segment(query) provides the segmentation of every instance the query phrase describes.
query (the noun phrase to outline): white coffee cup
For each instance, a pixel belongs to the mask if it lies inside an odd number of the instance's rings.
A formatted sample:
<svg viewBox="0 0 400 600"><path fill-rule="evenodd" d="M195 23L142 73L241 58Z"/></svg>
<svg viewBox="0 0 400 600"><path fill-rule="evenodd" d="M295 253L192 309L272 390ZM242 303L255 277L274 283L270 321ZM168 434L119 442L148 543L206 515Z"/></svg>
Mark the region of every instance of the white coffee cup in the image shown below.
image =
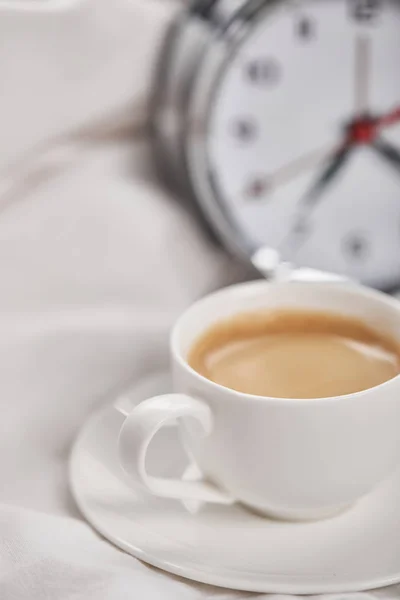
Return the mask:
<svg viewBox="0 0 400 600"><path fill-rule="evenodd" d="M253 396L228 389L201 376L188 365L186 358L189 350L200 334L214 323L241 312L281 308L333 311L360 319L370 326L400 341L400 302L383 294L351 283L270 283L262 281L234 286L215 293L196 303L178 321L171 335L172 368L175 393L149 399L140 404L126 417L121 429L118 442L119 460L132 481L158 496L181 499L196 499L207 502L228 503L238 501L259 512L273 517L298 520L323 518L345 509L389 477L400 464L400 376L367 390L339 397L299 400ZM204 481L188 481L154 478L146 472L146 451L153 437L169 420L178 420L184 446L204 475Z"/></svg>

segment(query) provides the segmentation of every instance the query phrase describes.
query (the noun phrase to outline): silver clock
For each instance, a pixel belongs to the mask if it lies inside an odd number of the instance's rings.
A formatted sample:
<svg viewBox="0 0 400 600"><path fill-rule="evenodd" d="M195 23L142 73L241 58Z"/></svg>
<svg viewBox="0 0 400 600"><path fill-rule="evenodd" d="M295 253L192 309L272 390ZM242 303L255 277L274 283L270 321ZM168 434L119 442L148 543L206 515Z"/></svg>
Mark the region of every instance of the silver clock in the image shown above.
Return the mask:
<svg viewBox="0 0 400 600"><path fill-rule="evenodd" d="M192 197L219 238L236 255L251 261L277 253L282 261L340 274L384 290L400 286L400 0L204 0L193 4L172 24L162 51L162 59L157 75L153 123L159 161L186 198Z"/></svg>

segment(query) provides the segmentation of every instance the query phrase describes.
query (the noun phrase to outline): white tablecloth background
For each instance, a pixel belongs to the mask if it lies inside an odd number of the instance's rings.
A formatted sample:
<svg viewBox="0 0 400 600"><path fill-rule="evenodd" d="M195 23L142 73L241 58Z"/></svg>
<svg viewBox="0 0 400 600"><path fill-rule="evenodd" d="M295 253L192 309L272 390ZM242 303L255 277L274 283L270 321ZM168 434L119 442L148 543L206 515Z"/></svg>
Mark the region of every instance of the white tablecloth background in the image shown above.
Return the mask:
<svg viewBox="0 0 400 600"><path fill-rule="evenodd" d="M179 5L175 0L11 0L0 4L0 375L0 600L97 600L234 598L248 595L197 585L166 575L135 560L101 539L81 518L68 491L67 462L72 441L86 416L129 382L167 364L167 334L171 324L182 309L203 293L240 277L236 266L208 243L189 215L160 188L152 173L146 142L133 143L130 135L135 101L146 97L162 33ZM400 588L393 588L372 594L392 598L400 597Z"/></svg>

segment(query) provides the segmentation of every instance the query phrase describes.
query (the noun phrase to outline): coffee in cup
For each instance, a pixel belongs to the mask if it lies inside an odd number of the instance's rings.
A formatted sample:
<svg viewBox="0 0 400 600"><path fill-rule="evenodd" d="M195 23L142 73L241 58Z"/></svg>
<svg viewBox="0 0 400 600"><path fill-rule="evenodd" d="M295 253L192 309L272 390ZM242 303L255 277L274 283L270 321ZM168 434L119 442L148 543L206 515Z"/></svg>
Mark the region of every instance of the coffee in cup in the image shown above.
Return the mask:
<svg viewBox="0 0 400 600"><path fill-rule="evenodd" d="M278 310L243 313L217 323L200 336L191 349L188 359L189 365L200 374L218 384L243 393L280 398L319 398L346 395L374 387L398 375L400 371L400 347L393 339L372 329L363 321L333 312L287 310L283 308Z"/></svg>

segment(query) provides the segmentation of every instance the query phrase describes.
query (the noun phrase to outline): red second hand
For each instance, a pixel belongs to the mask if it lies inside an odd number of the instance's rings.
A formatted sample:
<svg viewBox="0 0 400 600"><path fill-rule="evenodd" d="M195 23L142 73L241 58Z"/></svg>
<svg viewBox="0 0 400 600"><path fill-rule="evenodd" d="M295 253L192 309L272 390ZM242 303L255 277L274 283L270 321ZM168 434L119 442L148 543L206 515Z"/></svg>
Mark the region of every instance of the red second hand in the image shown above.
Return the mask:
<svg viewBox="0 0 400 600"><path fill-rule="evenodd" d="M395 124L400 121L400 107L397 107L389 113L379 118L375 121L375 126L379 128L383 127L387 127Z"/></svg>

